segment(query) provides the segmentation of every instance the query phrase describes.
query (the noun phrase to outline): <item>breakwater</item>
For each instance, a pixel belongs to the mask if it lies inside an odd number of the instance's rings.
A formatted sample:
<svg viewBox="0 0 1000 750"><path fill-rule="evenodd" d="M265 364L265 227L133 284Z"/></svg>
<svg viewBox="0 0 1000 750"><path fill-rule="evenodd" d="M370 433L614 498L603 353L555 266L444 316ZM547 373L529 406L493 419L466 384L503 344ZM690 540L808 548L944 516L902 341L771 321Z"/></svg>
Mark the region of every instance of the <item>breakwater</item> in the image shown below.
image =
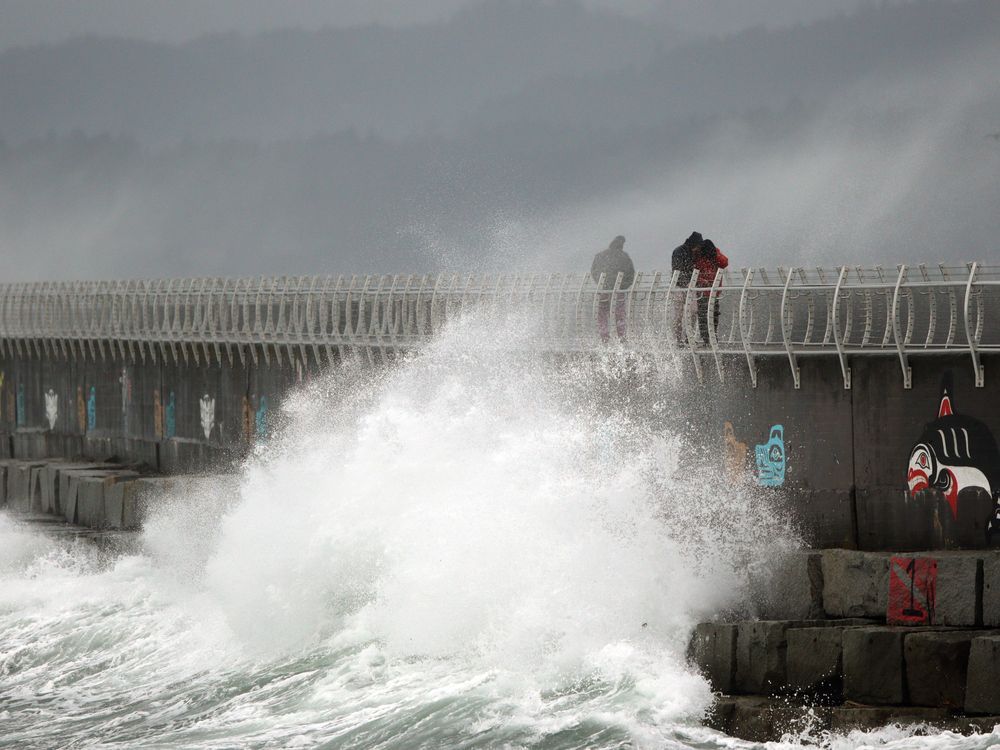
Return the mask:
<svg viewBox="0 0 1000 750"><path fill-rule="evenodd" d="M472 597L468 612L482 612L483 569L507 582L511 547L526 547L533 564L516 575L518 603L525 578L549 593L551 580L569 576L557 560L591 560L593 539L641 584L643 595L620 601L618 575L595 601L589 571L584 595L537 619L544 623L598 604L610 614L570 629L592 656L603 644L646 643L652 661L638 671L697 680L671 662L670 650L706 601L729 615L697 626L688 657L718 692L708 722L730 734L760 739L793 729L806 708L815 729L872 726L893 719L921 718L964 731L986 726L999 709L972 699L999 626L993 615L996 572L989 544L1000 458L996 447L998 380L990 286L913 287L911 316L903 277L849 286L840 272L835 286L795 289L794 273L773 284L716 287L722 322L709 341L698 341L687 302L700 292L650 280L628 294L626 340L601 342L595 320L604 292L566 283L441 285L427 298L412 284L388 282L315 295L301 285L248 306L245 288L184 287L180 293L106 288L77 300L76 314L50 294L47 318L19 296L22 316L6 297L0 340L0 445L3 500L12 512L46 513L96 528L137 528L163 498L192 495L187 474L247 472L245 457L276 452L278 466L250 458L254 486L239 491L239 511L225 520L228 538L211 558L280 546L246 583L243 558L226 573L207 567L251 601L237 607L269 618L272 570L323 568L316 601L330 601L323 587L349 581L341 599L375 618L376 639L395 634L354 590L385 592L379 555L367 545L408 550L396 573L424 570L429 559L450 561L432 580L471 572L428 600ZM734 580L748 557L797 561L748 580ZM555 528L577 513L580 500L595 504L579 536L562 540ZM778 555L786 519L813 550L797 556ZM661 612L663 583L680 569L683 607ZM418 613L432 623L420 642L433 652L450 625L433 613ZM291 598L279 608L323 620L326 606ZM620 559L622 529L632 529L643 559ZM374 389L350 384L373 368L392 374ZM325 518L337 545L325 546L310 529ZM323 552L306 564L287 560L295 546ZM430 558L418 544L430 528L438 541ZM879 653L873 686L858 676ZM311 394L288 413L282 405L304 388ZM331 400L318 385L336 381L340 396ZM461 541L485 518L474 548ZM269 541L285 526L294 543ZM769 540L757 551L743 548L749 538ZM731 609L747 589L753 606ZM573 554L549 559L553 542ZM618 513L614 535L607 529L607 511ZM930 674L943 686L929 699ZM323 627L341 628L340 614Z"/></svg>
<svg viewBox="0 0 1000 750"><path fill-rule="evenodd" d="M758 618L700 623L694 631L689 650L691 659L721 694L709 721L729 734L757 741L773 740L807 728L811 731L869 729L891 722L923 723L956 731L989 731L1000 722L1000 697L995 688L995 674L1000 665L1000 551L930 551L906 554L829 550L789 555L758 598Z"/></svg>
<svg viewBox="0 0 1000 750"><path fill-rule="evenodd" d="M710 370L699 384L689 371L675 408L677 418L686 420L689 441L714 457L719 469L737 483L748 483L771 495L797 519L812 546L902 550L984 546L1000 469L994 436L1000 433L1000 415L990 405L1000 401L1000 379L990 378L978 389L966 358L943 355L914 362L910 389L903 387L897 362L887 358L860 358L852 363L853 387L844 390L838 362L814 357L800 364L798 389L785 362L775 357L758 362L756 388L738 357L722 357L723 381ZM65 458L139 464L163 474L225 470L276 428L282 403L292 388L320 377L326 367L300 361L194 362L145 362L111 357L68 360L47 353L0 356L0 457L25 459ZM980 358L987 371L1000 367L1000 358L990 354ZM921 445L927 445L924 467L919 466ZM661 387L677 400L678 388Z"/></svg>

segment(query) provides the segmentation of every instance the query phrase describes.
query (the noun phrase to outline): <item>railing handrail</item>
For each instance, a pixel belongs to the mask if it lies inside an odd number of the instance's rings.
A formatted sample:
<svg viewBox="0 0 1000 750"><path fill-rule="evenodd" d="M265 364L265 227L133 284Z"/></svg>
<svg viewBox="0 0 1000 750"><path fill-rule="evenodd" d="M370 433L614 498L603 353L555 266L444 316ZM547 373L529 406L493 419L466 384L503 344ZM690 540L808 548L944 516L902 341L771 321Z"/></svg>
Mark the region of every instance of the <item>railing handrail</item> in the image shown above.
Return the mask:
<svg viewBox="0 0 1000 750"><path fill-rule="evenodd" d="M537 321L538 328L524 345L551 351L587 351L601 344L597 318L608 307L611 317L624 316L625 347L653 352L669 351L675 363L680 349L688 350L700 378L703 358L713 358L720 377L725 376L720 357L733 354L745 359L756 384L756 356L784 356L797 384L800 358L825 355L839 358L846 388L850 387L849 357L893 355L899 358L905 386L909 388L909 358L929 355L968 354L980 386L983 381L982 355L1000 351L1000 266L971 263L961 266L897 265L895 273L881 267L781 268L776 275L763 268L726 269L711 277L679 286L677 272L639 272L628 289L621 289L622 276L594 281L589 274L567 273L310 276L238 278L212 277L153 280L20 282L0 284L0 354L45 353L67 357L172 358L195 365L226 356L277 358L326 359L349 350L394 351L419 347L459 312L477 308ZM718 330L698 321L698 313L721 320ZM617 320L609 326L614 342Z"/></svg>

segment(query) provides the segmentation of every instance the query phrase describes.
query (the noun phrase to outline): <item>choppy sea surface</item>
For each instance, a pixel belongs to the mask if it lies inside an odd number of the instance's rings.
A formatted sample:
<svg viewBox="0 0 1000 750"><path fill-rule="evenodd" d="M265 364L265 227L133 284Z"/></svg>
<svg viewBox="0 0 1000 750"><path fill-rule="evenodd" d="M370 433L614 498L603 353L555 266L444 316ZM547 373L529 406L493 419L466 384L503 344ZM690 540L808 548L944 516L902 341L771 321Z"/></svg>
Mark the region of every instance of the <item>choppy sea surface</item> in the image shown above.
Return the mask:
<svg viewBox="0 0 1000 750"><path fill-rule="evenodd" d="M611 353L571 364L522 355L517 342L528 333L471 320L456 323L427 350L381 371L349 366L305 385L285 406L282 422L233 478L182 489L154 510L141 534L116 547L49 532L0 513L0 747L365 748L742 748L755 746L703 727L701 719L713 700L709 686L684 660L689 631L701 619L747 606L748 574L765 577L768 561L797 544L795 533L768 498L724 476L675 421L684 386L666 370ZM1000 733L970 737L891 727L843 736L804 732L771 747L985 748L1000 744Z"/></svg>

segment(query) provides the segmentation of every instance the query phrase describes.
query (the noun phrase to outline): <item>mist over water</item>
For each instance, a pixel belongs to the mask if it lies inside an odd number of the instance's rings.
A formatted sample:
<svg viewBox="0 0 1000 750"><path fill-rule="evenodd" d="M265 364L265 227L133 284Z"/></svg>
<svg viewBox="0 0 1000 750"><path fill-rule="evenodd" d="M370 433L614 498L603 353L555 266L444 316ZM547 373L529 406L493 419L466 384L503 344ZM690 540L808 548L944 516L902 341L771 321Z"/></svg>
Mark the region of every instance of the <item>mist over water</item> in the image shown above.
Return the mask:
<svg viewBox="0 0 1000 750"><path fill-rule="evenodd" d="M794 532L767 499L724 481L668 415L683 389L667 368L613 351L570 362L524 354L525 328L469 318L455 322L427 350L380 371L350 364L306 385L285 407L283 428L230 480L200 484L170 499L146 524L140 554L109 556L84 543L63 543L0 516L0 708L4 746L249 747L739 747L743 744L699 726L712 697L707 683L684 663L692 624L724 609L747 609L747 574L797 544ZM872 735L825 738L831 747L852 747L862 742L912 748L912 730L889 730ZM925 747L986 747L987 738L953 740L919 738Z"/></svg>

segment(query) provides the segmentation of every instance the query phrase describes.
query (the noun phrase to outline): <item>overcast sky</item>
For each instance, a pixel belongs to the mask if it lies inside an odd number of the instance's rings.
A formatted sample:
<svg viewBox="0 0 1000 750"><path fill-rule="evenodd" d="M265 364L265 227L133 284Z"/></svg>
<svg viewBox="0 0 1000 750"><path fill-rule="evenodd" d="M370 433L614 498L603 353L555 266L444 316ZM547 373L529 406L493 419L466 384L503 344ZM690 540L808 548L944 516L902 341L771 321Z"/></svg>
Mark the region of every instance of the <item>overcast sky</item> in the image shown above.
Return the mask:
<svg viewBox="0 0 1000 750"><path fill-rule="evenodd" d="M640 269L668 268L671 249L694 228L710 236L741 266L1000 260L999 234L1000 0L90 0L0 0L0 251L9 279L450 271L579 270L618 233Z"/></svg>
<svg viewBox="0 0 1000 750"><path fill-rule="evenodd" d="M73 36L95 34L171 42L186 41L206 33L236 32L247 34L285 28L316 29L332 26L349 27L373 23L400 26L439 21L480 0L0 0L0 49L62 41ZM856 9L869 0L585 0L587 5L626 14L656 17L684 32L700 35L729 34L751 26L778 27L807 22Z"/></svg>

